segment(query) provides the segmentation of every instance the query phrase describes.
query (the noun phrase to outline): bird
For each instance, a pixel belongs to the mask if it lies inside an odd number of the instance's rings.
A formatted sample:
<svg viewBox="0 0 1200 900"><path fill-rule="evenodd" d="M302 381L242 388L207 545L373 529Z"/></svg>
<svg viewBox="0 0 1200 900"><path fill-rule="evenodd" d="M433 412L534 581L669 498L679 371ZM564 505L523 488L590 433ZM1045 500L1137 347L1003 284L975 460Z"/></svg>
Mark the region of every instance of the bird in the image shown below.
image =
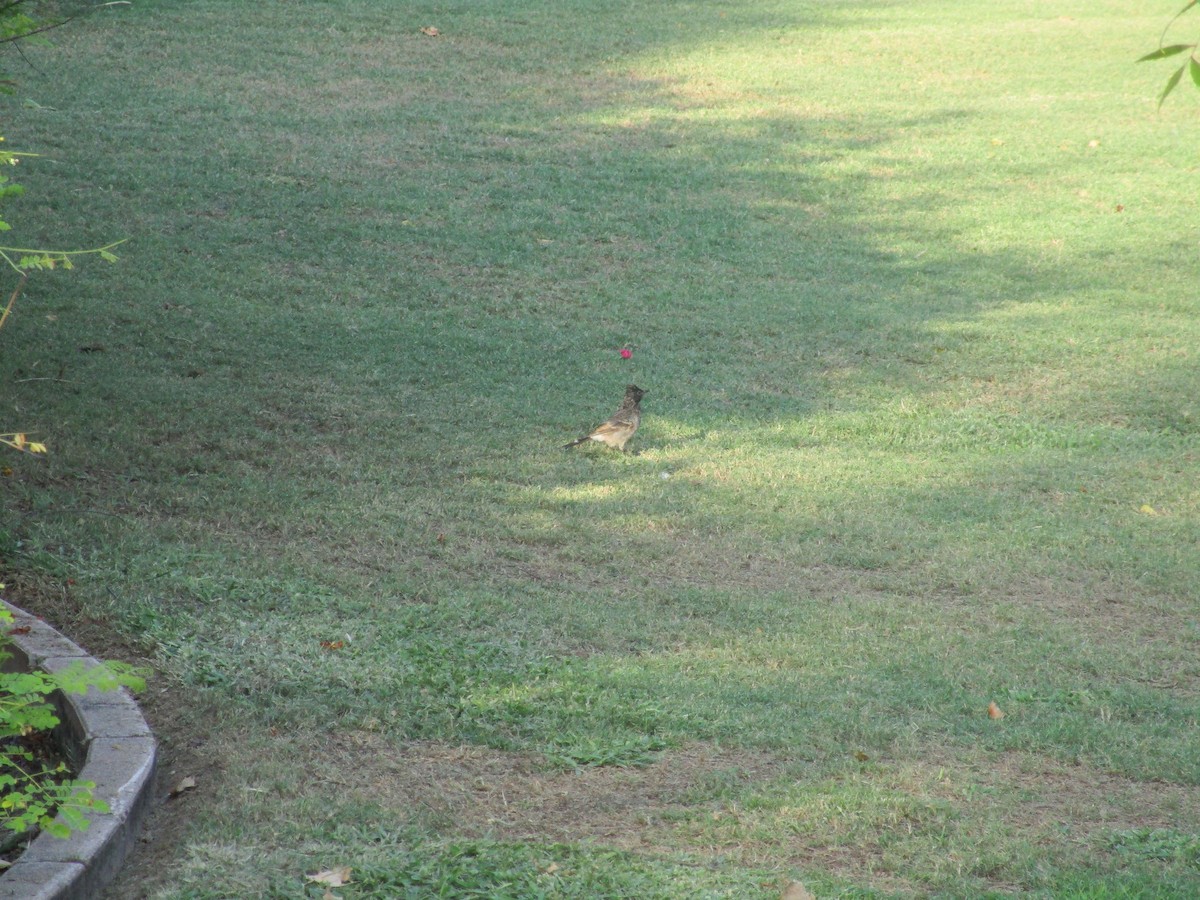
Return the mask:
<svg viewBox="0 0 1200 900"><path fill-rule="evenodd" d="M646 392L635 385L631 384L626 387L624 398L619 408L609 419L589 433L565 445L564 450L591 440L601 442L608 446L624 452L626 445L638 428L641 416L640 402Z"/></svg>

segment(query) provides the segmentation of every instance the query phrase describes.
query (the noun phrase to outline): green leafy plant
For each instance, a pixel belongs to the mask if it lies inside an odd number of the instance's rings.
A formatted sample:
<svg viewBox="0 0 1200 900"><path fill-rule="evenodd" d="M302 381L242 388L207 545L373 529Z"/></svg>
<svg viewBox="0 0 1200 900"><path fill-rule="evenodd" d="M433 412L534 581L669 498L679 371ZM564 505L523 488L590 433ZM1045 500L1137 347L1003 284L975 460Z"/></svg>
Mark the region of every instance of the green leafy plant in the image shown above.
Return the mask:
<svg viewBox="0 0 1200 900"><path fill-rule="evenodd" d="M58 673L36 672L0 672L0 826L13 842L34 829L42 829L58 837L67 837L74 831L88 828L88 813L107 813L108 805L94 796L95 783L73 778L65 762L55 759L47 761L33 751L31 738L45 735L60 723L57 713L49 698L56 691L81 695L90 689L113 690L123 686L137 690L144 687L144 680L134 668L122 663L108 662L88 668L81 661ZM11 613L0 608L0 626L6 627L12 624ZM0 646L0 660L10 658L10 654Z"/></svg>
<svg viewBox="0 0 1200 900"><path fill-rule="evenodd" d="M0 245L0 258L24 279L11 297L0 319L0 328L4 324L29 272L35 270L70 269L74 267L73 259L80 256L96 255L109 262L115 262L118 258L110 251L124 241L117 241L103 247L84 250L69 251L49 249L23 248ZM20 196L25 192L21 185L14 183L6 176L0 174L0 201ZM0 150L0 165L16 166L22 157L36 157L36 154ZM12 226L0 217L0 232L10 231Z"/></svg>
<svg viewBox="0 0 1200 900"><path fill-rule="evenodd" d="M36 8L36 3L29 0L5 0L0 5L0 44L16 42L36 38L46 31L64 24L67 19L55 17L48 19L39 19L35 16L29 14L24 10ZM0 79L0 91L10 93L14 90L15 82L4 74Z"/></svg>
<svg viewBox="0 0 1200 900"><path fill-rule="evenodd" d="M102 247L85 250L67 250L23 248L0 245L0 259L19 276L19 280L0 315L0 331L5 326L14 306L24 287L32 270L73 269L75 257L95 255L109 262L115 262L118 258L111 250L124 241L117 241ZM18 451L36 454L45 453L47 449L44 443L29 440L26 434L19 432L0 433L0 444ZM20 196L24 191L22 186L13 182L6 176L0 174L0 201ZM0 165L16 165L21 157L37 155L0 150ZM11 231L11 225L0 217L0 232ZM0 36L0 42L6 39Z"/></svg>
<svg viewBox="0 0 1200 900"><path fill-rule="evenodd" d="M0 246L0 259L17 273L19 280L0 315L0 331L4 327L31 271L73 268L75 257L94 255L113 263L118 259L111 251L122 241L107 246L85 250L66 251L62 250ZM0 0L0 44L14 43L31 39L42 40L42 33L67 23L73 16L43 14L42 5L33 0ZM14 450L34 454L45 453L47 448L44 443L29 440L25 434L18 432L0 433L0 444ZM0 202L15 198L24 194L24 188L0 174ZM0 165L15 166L22 157L36 156L36 154L0 151ZM6 73L0 69L0 92L11 93L16 82ZM0 217L0 232L11 231L11 225Z"/></svg>
<svg viewBox="0 0 1200 900"><path fill-rule="evenodd" d="M14 291L0 316L0 329L5 323L30 271L74 268L74 258L95 255L109 262L116 262L118 257L110 251L124 241L114 242L102 247L84 250L65 250L15 247L0 245L0 259L21 276L21 281ZM23 186L12 182L6 175L0 175L0 201L21 196L24 192ZM0 150L0 165L16 166L22 157L36 157L36 154ZM0 232L10 231L12 227L6 220L0 217ZM0 136L1 143L4 137Z"/></svg>
<svg viewBox="0 0 1200 900"><path fill-rule="evenodd" d="M140 689L145 683L133 669L120 663L104 663L86 669L81 662L57 673L35 672L0 672L0 828L8 832L8 840L0 842L5 849L38 827L61 838L88 826L88 813L109 811L107 805L93 795L95 783L73 778L65 762L53 755L35 753L36 739L44 736L60 722L49 698L54 692L85 693L90 689L111 690L123 686ZM111 263L118 258L111 252L119 242L84 251L0 246L0 258L20 278L0 313L0 331L6 324L31 272L73 268L75 258L94 254ZM26 11L39 9L38 4L27 0L0 0L0 44L26 40L64 23L67 17L41 18ZM20 452L44 455L47 446L22 432L0 432L0 444ZM0 202L22 196L23 187L0 173ZM0 167L17 165L21 158L36 155L0 150ZM0 91L11 93L14 83L7 73L0 73ZM10 624L13 617L5 610L0 610L0 627ZM0 232L12 231L11 225L0 217ZM0 639L0 661L9 658Z"/></svg>
<svg viewBox="0 0 1200 900"><path fill-rule="evenodd" d="M1191 0L1172 18L1160 36L1159 46L1156 50L1141 57L1138 62L1159 60L1187 53L1187 60L1171 74L1159 96L1158 105L1160 109L1167 96L1178 86L1186 70L1190 75L1192 81L1200 88L1200 61L1197 57L1197 43L1178 43L1168 45L1164 43L1167 33L1175 22L1197 4L1200 0Z"/></svg>

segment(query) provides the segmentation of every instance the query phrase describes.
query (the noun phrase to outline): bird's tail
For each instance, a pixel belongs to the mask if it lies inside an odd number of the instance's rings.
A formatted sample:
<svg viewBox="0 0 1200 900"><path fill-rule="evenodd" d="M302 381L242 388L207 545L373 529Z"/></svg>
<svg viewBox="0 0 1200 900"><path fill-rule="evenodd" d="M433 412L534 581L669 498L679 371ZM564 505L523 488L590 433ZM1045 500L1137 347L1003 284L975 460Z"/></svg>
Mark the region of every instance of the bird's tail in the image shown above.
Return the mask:
<svg viewBox="0 0 1200 900"><path fill-rule="evenodd" d="M577 439L564 445L563 444L563 449L568 449L574 447L587 441L590 439L590 435L585 435Z"/></svg>

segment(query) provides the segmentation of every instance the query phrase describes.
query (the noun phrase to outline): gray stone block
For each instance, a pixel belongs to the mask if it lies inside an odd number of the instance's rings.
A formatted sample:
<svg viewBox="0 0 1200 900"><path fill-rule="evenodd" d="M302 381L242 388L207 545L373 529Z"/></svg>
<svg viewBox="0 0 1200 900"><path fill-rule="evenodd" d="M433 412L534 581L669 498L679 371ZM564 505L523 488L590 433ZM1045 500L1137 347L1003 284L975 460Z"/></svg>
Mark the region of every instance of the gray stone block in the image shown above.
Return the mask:
<svg viewBox="0 0 1200 900"><path fill-rule="evenodd" d="M60 708L61 717L81 740L89 740L96 737L150 736L150 730L131 695L124 688L108 691L91 688L84 694L70 694L65 698L57 698ZM77 658L68 657L44 658L38 667L51 674L57 674L81 661ZM86 668L97 662L88 657L83 661Z"/></svg>
<svg viewBox="0 0 1200 900"><path fill-rule="evenodd" d="M14 613L14 622L4 630L13 632L13 657L4 668L9 671L39 667L43 659L54 658L88 658L86 652L43 621L5 603L6 607ZM24 633L19 633L24 629L29 629Z"/></svg>
<svg viewBox="0 0 1200 900"><path fill-rule="evenodd" d="M12 866L0 880L0 900L59 900L73 896L69 893L84 874L83 864L75 862L59 863L31 863Z"/></svg>
<svg viewBox="0 0 1200 900"><path fill-rule="evenodd" d="M152 798L157 759L157 744L131 696L124 690L103 692L92 689L82 696L56 692L51 699L57 705L62 722L55 733L83 780L95 782L94 796L108 804L110 813L89 815L89 827L63 840L41 833L10 869L0 874L0 900L85 900L98 896L118 871L134 841ZM12 634L13 658L4 663L5 670L14 671L16 663L28 663L55 673L80 660L89 665L99 664L44 623L7 604L17 617L19 628L28 625L28 633Z"/></svg>
<svg viewBox="0 0 1200 900"><path fill-rule="evenodd" d="M80 774L81 779L95 782L95 796L104 798L109 805L111 814L140 819L139 803L148 803L157 763L157 749L155 740L150 736L134 737L96 738L91 744L87 763Z"/></svg>

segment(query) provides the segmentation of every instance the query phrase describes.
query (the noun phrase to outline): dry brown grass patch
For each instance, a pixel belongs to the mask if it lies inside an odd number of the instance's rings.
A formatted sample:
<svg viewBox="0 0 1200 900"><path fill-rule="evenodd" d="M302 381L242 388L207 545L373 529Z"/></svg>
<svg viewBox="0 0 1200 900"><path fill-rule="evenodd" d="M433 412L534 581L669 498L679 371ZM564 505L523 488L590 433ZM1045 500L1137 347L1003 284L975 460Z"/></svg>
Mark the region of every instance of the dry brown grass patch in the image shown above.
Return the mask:
<svg viewBox="0 0 1200 900"><path fill-rule="evenodd" d="M669 817L694 810L689 798L717 773L746 785L779 777L788 766L785 760L764 752L723 750L700 744L666 753L651 765L639 768L593 768L576 771L549 770L540 756L427 741L396 746L371 732L353 732L332 736L322 748L322 756L337 769L350 775L345 785L365 801L403 810L417 810L439 826L470 837L564 842L595 841L625 849L651 849L662 841Z"/></svg>

